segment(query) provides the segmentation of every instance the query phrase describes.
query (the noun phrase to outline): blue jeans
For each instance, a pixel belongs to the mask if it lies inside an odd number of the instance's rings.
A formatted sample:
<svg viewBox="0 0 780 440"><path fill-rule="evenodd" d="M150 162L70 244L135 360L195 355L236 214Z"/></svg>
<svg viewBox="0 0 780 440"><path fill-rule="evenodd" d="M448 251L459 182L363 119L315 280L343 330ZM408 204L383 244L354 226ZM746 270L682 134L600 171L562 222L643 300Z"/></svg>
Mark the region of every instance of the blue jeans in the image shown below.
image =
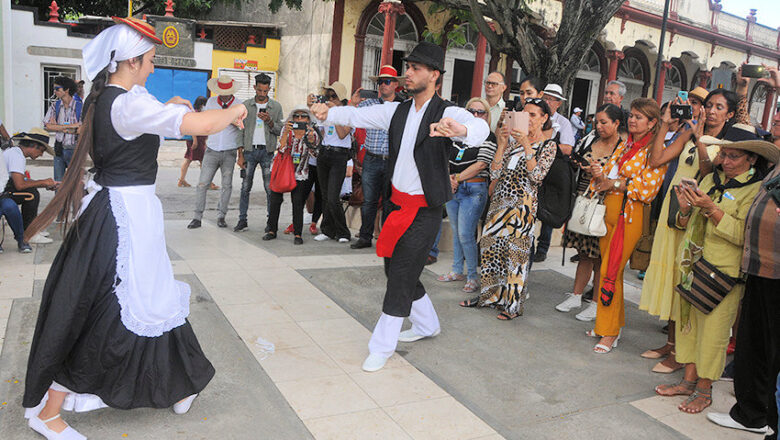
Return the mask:
<svg viewBox="0 0 780 440"><path fill-rule="evenodd" d="M246 164L246 176L243 180L241 188L239 207L239 220L247 220L247 214L249 203L249 198L253 183L254 176L257 165L260 165L263 176L263 180L267 202L267 212L270 212L270 187L269 189L271 170L271 166L273 158L273 153L269 153L266 149L256 149L252 151L243 153Z"/></svg>
<svg viewBox="0 0 780 440"><path fill-rule="evenodd" d="M372 241L374 232L374 226L380 197L384 194L384 186L386 159L367 154L364 156L361 180L364 200L361 206L361 218L362 222L359 235L362 240Z"/></svg>
<svg viewBox="0 0 780 440"><path fill-rule="evenodd" d="M537 245L535 253L538 253L542 255L546 255L549 249L551 241L551 236L553 231L552 227L546 224L542 223L540 232L537 238ZM534 253L530 254L533 258Z"/></svg>
<svg viewBox="0 0 780 440"><path fill-rule="evenodd" d="M478 279L477 267L478 249L476 241L476 232L478 223L488 198L488 186L486 182L477 182L473 183L463 182L458 187L453 199L446 203L446 207L453 236L453 260L452 273L461 274L463 270L464 260L467 268L467 279L472 280Z"/></svg>
<svg viewBox="0 0 780 440"><path fill-rule="evenodd" d="M430 256L436 258L438 257L440 250L439 252L438 244L440 240L442 227L440 223L438 230L435 240L433 244L429 253Z"/></svg>
<svg viewBox="0 0 780 440"><path fill-rule="evenodd" d="M72 158L75 149L63 149L62 156L54 156L54 180L60 182L61 182Z"/></svg>
<svg viewBox="0 0 780 440"><path fill-rule="evenodd" d="M11 197L5 197L0 200L0 217L5 216L17 242L21 243L23 240L23 234L24 230L22 216L18 205Z"/></svg>

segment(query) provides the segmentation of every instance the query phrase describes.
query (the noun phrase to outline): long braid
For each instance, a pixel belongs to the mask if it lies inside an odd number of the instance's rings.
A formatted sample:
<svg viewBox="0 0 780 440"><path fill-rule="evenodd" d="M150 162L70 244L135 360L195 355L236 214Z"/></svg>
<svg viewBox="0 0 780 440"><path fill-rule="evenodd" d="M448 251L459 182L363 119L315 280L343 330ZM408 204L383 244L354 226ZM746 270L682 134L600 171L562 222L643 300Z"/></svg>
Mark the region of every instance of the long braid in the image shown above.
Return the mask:
<svg viewBox="0 0 780 440"><path fill-rule="evenodd" d="M50 225L55 218L59 217L63 219L62 229L63 235L67 233L71 219L75 219L81 207L81 201L84 195L84 166L88 155L92 156L94 132L93 125L95 103L106 87L108 80L108 72L107 67L98 74L92 84L91 92L86 99L84 105L87 114L83 119L81 133L71 161L65 174L61 185L52 201L46 207L33 221L25 231L25 240L29 240L33 236Z"/></svg>

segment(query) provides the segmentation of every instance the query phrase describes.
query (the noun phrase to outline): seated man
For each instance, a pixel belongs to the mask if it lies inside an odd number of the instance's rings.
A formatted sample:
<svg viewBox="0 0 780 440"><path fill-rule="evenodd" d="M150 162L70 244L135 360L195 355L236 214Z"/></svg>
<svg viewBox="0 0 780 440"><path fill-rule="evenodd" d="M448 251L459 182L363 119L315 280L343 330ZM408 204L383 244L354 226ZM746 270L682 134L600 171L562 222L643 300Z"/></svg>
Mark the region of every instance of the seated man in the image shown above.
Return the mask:
<svg viewBox="0 0 780 440"><path fill-rule="evenodd" d="M23 253L30 253L32 249L23 239L23 230L21 214L18 207L14 201L4 193L0 192L0 218L4 216L9 224L17 241L19 251ZM3 154L0 154L0 188L5 188L9 178ZM4 252L0 244L0 253Z"/></svg>
<svg viewBox="0 0 780 440"><path fill-rule="evenodd" d="M26 158L36 159L46 151L53 155L53 150L49 145L49 136L47 132L39 128L35 128L27 133L19 133L12 138L17 145L6 149L3 153L9 178L4 192L11 193L10 198L21 206L23 228L26 229L37 215L40 198L37 188L56 189L59 183L50 178L39 180L25 178ZM49 243L53 241L40 233L30 239L30 243L37 244Z"/></svg>

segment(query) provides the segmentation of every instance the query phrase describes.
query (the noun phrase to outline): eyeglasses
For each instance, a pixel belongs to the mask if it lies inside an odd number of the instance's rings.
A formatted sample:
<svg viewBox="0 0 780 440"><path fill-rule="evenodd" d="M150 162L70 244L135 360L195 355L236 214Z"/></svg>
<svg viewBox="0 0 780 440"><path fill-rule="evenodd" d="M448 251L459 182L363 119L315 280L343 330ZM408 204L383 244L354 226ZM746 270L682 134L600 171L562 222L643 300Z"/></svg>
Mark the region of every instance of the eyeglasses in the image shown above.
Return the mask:
<svg viewBox="0 0 780 440"><path fill-rule="evenodd" d="M483 82L486 87L496 87L502 84L498 82L488 81L487 80Z"/></svg>
<svg viewBox="0 0 780 440"><path fill-rule="evenodd" d="M337 94L333 93L328 93L325 95L328 100L337 100L339 99Z"/></svg>
<svg viewBox="0 0 780 440"><path fill-rule="evenodd" d="M736 161L745 156L746 156L746 153L739 153L727 154L719 151L718 156L722 159L720 160L724 160L728 159L732 161Z"/></svg>
<svg viewBox="0 0 780 440"><path fill-rule="evenodd" d="M470 109L465 109L469 112L474 115L479 116L484 116L487 112L487 111L479 109L478 109L468 108Z"/></svg>
<svg viewBox="0 0 780 440"><path fill-rule="evenodd" d="M293 119L308 119L309 117L308 115L304 114L294 114L293 117Z"/></svg>
<svg viewBox="0 0 780 440"><path fill-rule="evenodd" d="M396 80L391 79L378 79L377 81L377 85L381 86L382 85L388 85L393 84L391 83Z"/></svg>

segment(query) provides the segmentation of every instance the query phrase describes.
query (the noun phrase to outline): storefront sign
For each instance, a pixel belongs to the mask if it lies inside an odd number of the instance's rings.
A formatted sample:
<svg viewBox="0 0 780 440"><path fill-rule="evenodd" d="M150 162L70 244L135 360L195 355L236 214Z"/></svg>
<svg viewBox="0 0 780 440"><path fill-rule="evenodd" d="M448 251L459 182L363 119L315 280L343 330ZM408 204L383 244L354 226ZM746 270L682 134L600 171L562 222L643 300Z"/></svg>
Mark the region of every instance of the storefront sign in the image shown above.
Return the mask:
<svg viewBox="0 0 780 440"><path fill-rule="evenodd" d="M237 59L237 57L234 61L234 68L237 69L256 71L258 70L258 60Z"/></svg>

